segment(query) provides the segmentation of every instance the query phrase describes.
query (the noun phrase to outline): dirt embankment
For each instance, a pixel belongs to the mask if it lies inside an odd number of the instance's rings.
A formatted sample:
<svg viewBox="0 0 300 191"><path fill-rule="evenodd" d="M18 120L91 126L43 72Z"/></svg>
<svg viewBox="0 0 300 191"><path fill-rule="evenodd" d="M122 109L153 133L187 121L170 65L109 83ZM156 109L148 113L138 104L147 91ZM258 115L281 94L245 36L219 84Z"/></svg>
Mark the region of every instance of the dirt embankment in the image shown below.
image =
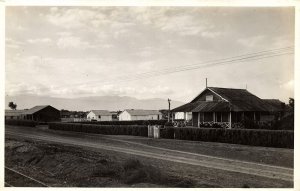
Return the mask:
<svg viewBox="0 0 300 191"><path fill-rule="evenodd" d="M10 138L6 138L5 147L5 166L13 168L27 175L37 179L45 183L50 186L57 186L61 187L65 186L76 187L197 187L193 181L189 179L175 176L163 172L158 168L152 165L147 165L138 160L133 158L129 159L122 159L107 155L97 152L89 151L75 147L50 144L43 142L39 142L20 140ZM9 182L11 177L6 176L4 181ZM22 182L17 182L18 186L22 186Z"/></svg>

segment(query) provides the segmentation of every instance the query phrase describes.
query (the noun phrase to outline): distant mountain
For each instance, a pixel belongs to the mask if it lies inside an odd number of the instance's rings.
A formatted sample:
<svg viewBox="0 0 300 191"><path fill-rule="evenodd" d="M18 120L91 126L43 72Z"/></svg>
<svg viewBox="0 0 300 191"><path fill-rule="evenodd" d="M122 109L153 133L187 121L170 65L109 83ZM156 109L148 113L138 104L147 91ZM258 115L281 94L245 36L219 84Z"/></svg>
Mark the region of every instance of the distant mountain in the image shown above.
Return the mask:
<svg viewBox="0 0 300 191"><path fill-rule="evenodd" d="M109 110L113 111L113 110L136 109L153 109L157 110L162 109L168 109L168 104L167 100L159 98L147 99L139 99L131 97L125 96L101 96L93 97L71 98L59 98L43 96L31 95L24 95L10 96L6 95L5 98L5 108L8 108L8 103L11 101L17 104L17 109L27 109L31 108L36 105L50 105L58 109L63 109L81 111L88 111L94 109L100 109ZM176 101L171 101L171 109L179 106L185 103Z"/></svg>

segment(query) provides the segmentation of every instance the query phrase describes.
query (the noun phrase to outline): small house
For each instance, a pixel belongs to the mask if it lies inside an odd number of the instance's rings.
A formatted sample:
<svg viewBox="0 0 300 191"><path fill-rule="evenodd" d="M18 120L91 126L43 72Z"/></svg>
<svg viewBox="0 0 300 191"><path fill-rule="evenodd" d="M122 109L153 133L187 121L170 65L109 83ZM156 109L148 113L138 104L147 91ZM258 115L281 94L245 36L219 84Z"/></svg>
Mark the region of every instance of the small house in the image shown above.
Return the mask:
<svg viewBox="0 0 300 191"><path fill-rule="evenodd" d="M5 119L21 119L23 118L22 115L24 112L24 110L5 110Z"/></svg>
<svg viewBox="0 0 300 191"><path fill-rule="evenodd" d="M49 105L39 105L41 106L36 106L30 109L26 110L22 113L22 118L27 120L31 120L44 122L59 121L60 121L60 111L57 109Z"/></svg>
<svg viewBox="0 0 300 191"><path fill-rule="evenodd" d="M91 110L87 115L87 120L90 121L112 121L112 113L108 112L110 111L104 110Z"/></svg>
<svg viewBox="0 0 300 191"><path fill-rule="evenodd" d="M157 110L150 110L132 109L128 109L123 111L119 114L119 120L122 121L139 120L161 120L162 118L162 113Z"/></svg>
<svg viewBox="0 0 300 191"><path fill-rule="evenodd" d="M177 113L183 113L183 118L188 119L187 114L191 113L192 126L198 127L216 124L220 125L224 127L229 128L241 127L242 123L240 122L247 120L258 122L266 122L274 119L279 117L278 116L284 110L283 106L281 101L267 100L261 99L251 93L245 89L219 88L220 87L207 87L198 95L190 102L174 109L171 111Z"/></svg>

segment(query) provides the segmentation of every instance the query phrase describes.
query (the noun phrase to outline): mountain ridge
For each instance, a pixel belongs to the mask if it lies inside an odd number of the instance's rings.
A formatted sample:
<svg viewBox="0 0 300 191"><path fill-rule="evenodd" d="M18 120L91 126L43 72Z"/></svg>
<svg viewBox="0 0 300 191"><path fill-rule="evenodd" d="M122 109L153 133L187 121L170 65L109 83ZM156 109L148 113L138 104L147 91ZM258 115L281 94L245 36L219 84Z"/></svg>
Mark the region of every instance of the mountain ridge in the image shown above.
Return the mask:
<svg viewBox="0 0 300 191"><path fill-rule="evenodd" d="M93 96L89 97L69 98L63 98L46 96L42 96L26 94L27 95L17 95L13 96L5 95L5 109L8 109L8 103L12 101L17 104L17 109L28 109L33 107L37 105L50 105L60 110L62 109L80 111L88 111L97 109L101 109L113 111L113 110L136 109L151 109L155 110L164 109L168 109L168 104L167 99L158 98L140 99L128 96ZM179 106L185 103L178 101L171 101L171 109Z"/></svg>

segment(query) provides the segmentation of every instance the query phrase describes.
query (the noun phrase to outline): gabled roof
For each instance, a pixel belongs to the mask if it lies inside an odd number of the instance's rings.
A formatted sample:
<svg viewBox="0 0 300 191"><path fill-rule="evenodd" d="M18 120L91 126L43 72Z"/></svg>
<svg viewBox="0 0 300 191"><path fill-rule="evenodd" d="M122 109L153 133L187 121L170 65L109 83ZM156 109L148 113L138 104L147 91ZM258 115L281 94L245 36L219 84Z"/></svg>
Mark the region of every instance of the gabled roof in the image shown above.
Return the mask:
<svg viewBox="0 0 300 191"><path fill-rule="evenodd" d="M110 116L113 114L111 113L107 110L91 110L91 112L92 112L96 115L106 116Z"/></svg>
<svg viewBox="0 0 300 191"><path fill-rule="evenodd" d="M283 111L285 108L285 103L280 101L279 99L263 99L263 100L273 107L274 107L274 110L281 111Z"/></svg>
<svg viewBox="0 0 300 191"><path fill-rule="evenodd" d="M123 111L127 111L130 115L135 116L139 116L154 115L162 115L160 114L162 113L157 110L142 110L140 109L136 110L130 109L125 110Z"/></svg>
<svg viewBox="0 0 300 191"><path fill-rule="evenodd" d="M231 111L276 111L276 107L264 100L252 94L245 89L222 88L216 87L208 87L203 91L195 98L191 102L185 106L181 106L172 110L173 111L181 112L179 110L187 112L198 112L203 111L201 112L215 111L220 110L227 111L229 107ZM196 101L202 94L206 90L210 91L223 99L221 101ZM227 101L228 105L225 104Z"/></svg>
<svg viewBox="0 0 300 191"><path fill-rule="evenodd" d="M172 110L174 112L212 112L217 112L230 111L230 106L229 102L221 101L209 101L211 102L203 101L196 101L198 102L193 102L185 104Z"/></svg>
<svg viewBox="0 0 300 191"><path fill-rule="evenodd" d="M35 113L49 106L52 107L49 105L39 105L41 106L36 106L30 109L24 111L24 114L29 114L30 115Z"/></svg>

